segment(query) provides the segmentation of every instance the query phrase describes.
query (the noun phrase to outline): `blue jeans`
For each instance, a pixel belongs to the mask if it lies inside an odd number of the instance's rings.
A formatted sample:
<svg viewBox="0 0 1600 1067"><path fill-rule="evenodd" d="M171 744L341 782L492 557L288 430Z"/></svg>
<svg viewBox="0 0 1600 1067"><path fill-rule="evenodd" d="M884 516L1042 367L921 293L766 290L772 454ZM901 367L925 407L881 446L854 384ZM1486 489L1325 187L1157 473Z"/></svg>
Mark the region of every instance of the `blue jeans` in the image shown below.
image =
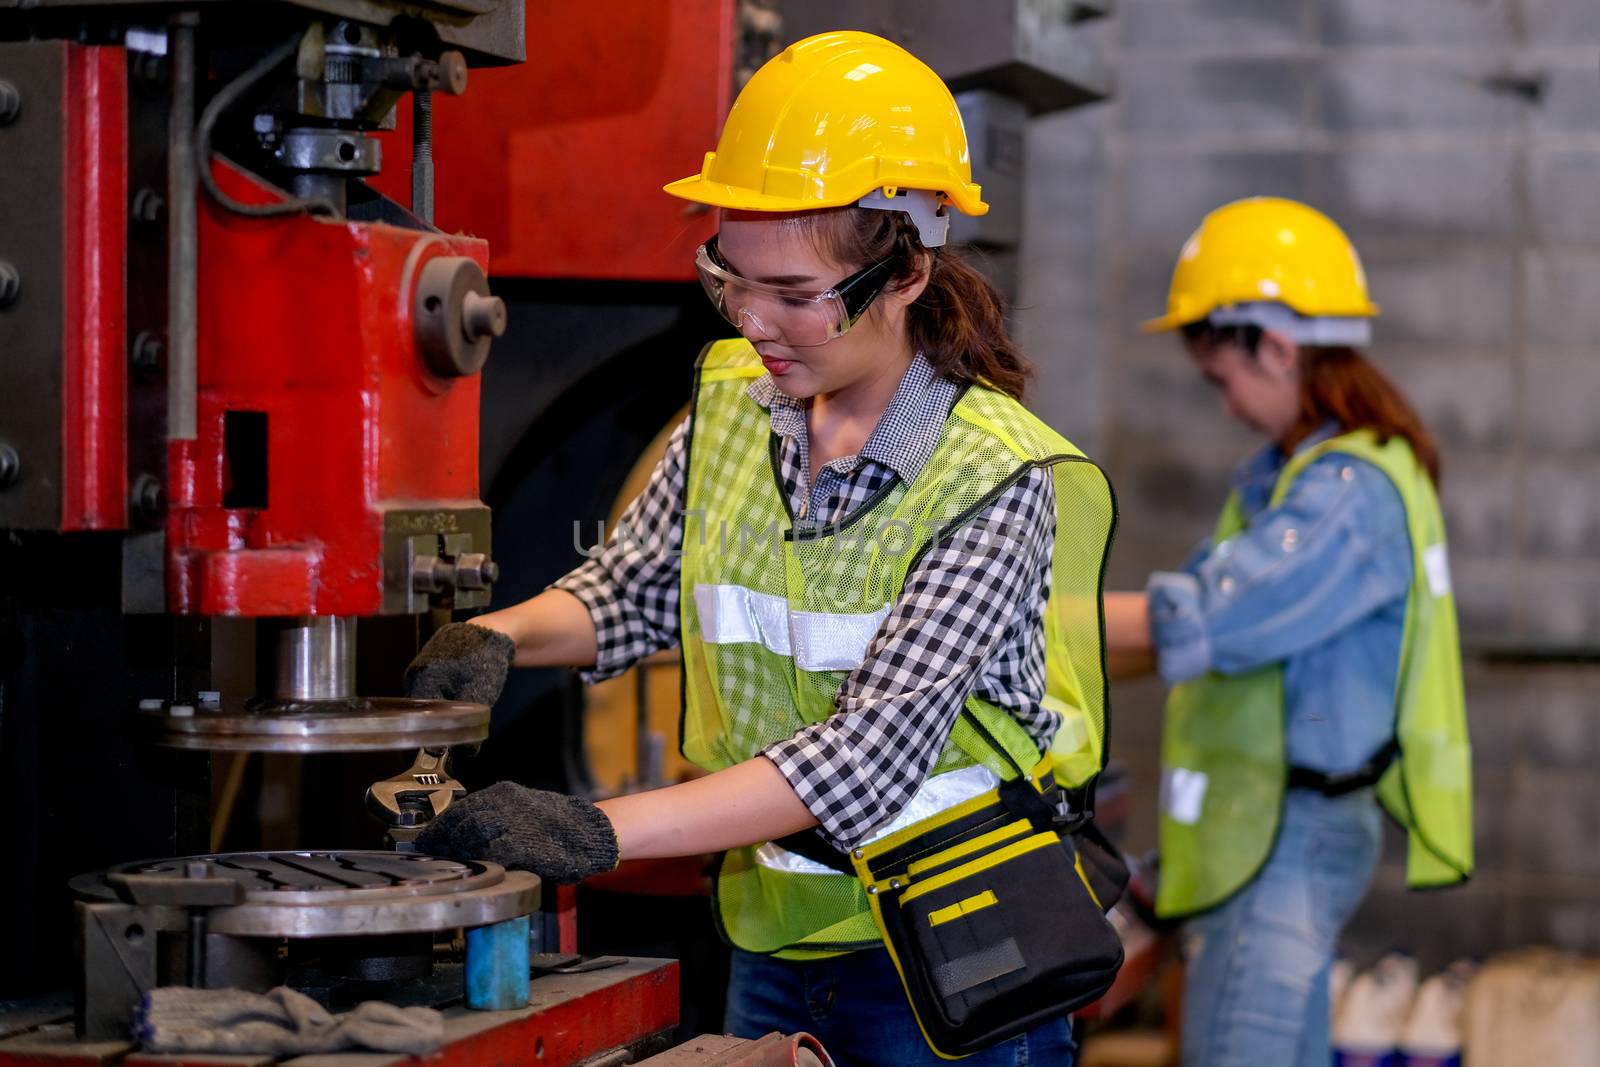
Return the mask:
<svg viewBox="0 0 1600 1067"><path fill-rule="evenodd" d="M1288 793L1277 843L1259 877L1222 905L1187 922L1184 935L1186 970L1182 1034L1183 1067L1328 1067L1332 1059L1329 1044L1329 972L1341 930L1359 905L1371 878L1381 846L1381 815L1369 788L1336 799L1297 789Z"/></svg>
<svg viewBox="0 0 1600 1067"><path fill-rule="evenodd" d="M819 1039L839 1067L912 1067L944 1064L924 1041L888 952L880 948L817 960L795 961L733 950L725 1029L735 1037L754 1038L776 1031L787 1033L805 1031ZM959 1061L972 1067L1072 1067L1075 1048L1067 1018L1062 1018Z"/></svg>

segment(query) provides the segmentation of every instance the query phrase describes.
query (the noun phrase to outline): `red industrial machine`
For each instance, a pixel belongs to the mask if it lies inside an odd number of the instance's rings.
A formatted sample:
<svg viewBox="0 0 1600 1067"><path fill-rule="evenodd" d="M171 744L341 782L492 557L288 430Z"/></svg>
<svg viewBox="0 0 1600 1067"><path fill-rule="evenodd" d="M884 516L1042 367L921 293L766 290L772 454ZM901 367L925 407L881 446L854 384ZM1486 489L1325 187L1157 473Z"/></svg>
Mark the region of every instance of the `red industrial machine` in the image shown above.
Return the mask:
<svg viewBox="0 0 1600 1067"><path fill-rule="evenodd" d="M713 215L659 193L714 144L740 69L756 66L779 41L829 26L927 23L917 46L963 91L976 168L997 202L1019 203L1024 118L1095 95L1061 65L1068 24L1098 7L1085 1L1042 22L1025 0L976 21L964 0L919 5L627 0L603 4L385 0L0 0L0 653L0 770L14 795L0 895L16 966L0 970L0 1063L155 1063L129 1047L128 1012L151 984L300 985L336 1006L361 997L449 1004L474 961L455 936L531 920L535 973L526 1009L447 1012L447 1044L432 1064L627 1062L664 1050L679 1019L719 1018L718 951L701 901L643 903L636 883L590 914L585 958L576 957L572 904L489 864L435 867L399 848L460 789L445 760L475 787L505 776L559 788L584 789L581 703L566 672L516 672L491 718L482 705L400 699L400 668L439 620L534 593L580 558L572 530L606 516L636 457L686 402L694 353L723 327L694 283L693 251L714 229ZM828 1062L808 1038L702 1039L646 1062L753 1066ZM994 212L967 234L1003 263L1021 232L1018 213ZM699 871L674 868L675 884L699 885ZM382 919L352 934L357 915Z"/></svg>
<svg viewBox="0 0 1600 1067"><path fill-rule="evenodd" d="M474 88L477 107L454 106L470 70L523 60L525 7L501 2L38 3L0 6L0 561L11 578L0 591L0 763L22 797L3 897L17 933L0 1009L0 1063L140 1061L128 1043L133 1011L154 985L306 989L333 1006L368 998L451 1005L440 1063L583 1061L664 1050L678 1021L677 964L664 960L574 957L569 895L560 918L531 875L405 853L418 826L458 794L444 750L488 737L488 707L358 693L357 622L403 640L375 675L388 693L426 627L452 610L485 607L499 574L479 485L480 374L508 309L489 289L490 236L528 273L542 245L534 215L513 215L514 228L433 221L434 153L485 169L450 202L480 205L485 183L514 180L506 202L550 205L551 169L521 167L541 134L522 129L539 77L573 77L570 52L533 79ZM341 849L216 853L210 802L240 785L212 783L213 753L339 753L419 749L413 770L372 785L366 807L386 821L396 853ZM600 110L654 100L649 124L667 118L679 68L653 43L660 65L623 79L591 79L626 95ZM732 8L722 2L694 7L701 23L657 13L637 25L677 49L711 17L722 24L694 46L704 55L729 46ZM701 141L727 99L731 51L699 74L705 121L674 136ZM800 1045L729 1060L746 1043L726 1043L684 1062L820 1062ZM628 275L656 276L644 261L618 258L636 239L584 247ZM510 1004L474 994L474 972L504 980ZM535 953L533 985L517 963L496 962L507 943ZM383 158L401 114L409 151ZM495 137L512 139L509 159L481 159ZM403 177L391 199L364 178ZM574 33L602 30L593 11Z"/></svg>

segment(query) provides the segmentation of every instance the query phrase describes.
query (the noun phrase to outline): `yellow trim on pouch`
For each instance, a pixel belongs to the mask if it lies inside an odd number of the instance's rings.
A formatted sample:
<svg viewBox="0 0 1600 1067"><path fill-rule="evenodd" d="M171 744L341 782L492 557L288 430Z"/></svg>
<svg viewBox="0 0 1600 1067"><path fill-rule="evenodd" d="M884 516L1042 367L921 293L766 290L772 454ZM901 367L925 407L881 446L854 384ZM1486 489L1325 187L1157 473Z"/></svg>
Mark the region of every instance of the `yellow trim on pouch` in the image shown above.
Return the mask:
<svg viewBox="0 0 1600 1067"><path fill-rule="evenodd" d="M1052 831L1045 831L982 856L954 869L915 883L905 892L902 900L907 903L929 892L997 866L1035 849L1061 843L1059 835Z"/></svg>
<svg viewBox="0 0 1600 1067"><path fill-rule="evenodd" d="M907 867L906 875L912 879L931 868L947 865L965 855L988 848L1001 842L1028 832L1033 828L1027 820L1019 820L981 836L937 852L927 858L913 862Z"/></svg>
<svg viewBox="0 0 1600 1067"><path fill-rule="evenodd" d="M939 926L998 903L998 898L992 890L985 891L929 913L928 919L930 926Z"/></svg>

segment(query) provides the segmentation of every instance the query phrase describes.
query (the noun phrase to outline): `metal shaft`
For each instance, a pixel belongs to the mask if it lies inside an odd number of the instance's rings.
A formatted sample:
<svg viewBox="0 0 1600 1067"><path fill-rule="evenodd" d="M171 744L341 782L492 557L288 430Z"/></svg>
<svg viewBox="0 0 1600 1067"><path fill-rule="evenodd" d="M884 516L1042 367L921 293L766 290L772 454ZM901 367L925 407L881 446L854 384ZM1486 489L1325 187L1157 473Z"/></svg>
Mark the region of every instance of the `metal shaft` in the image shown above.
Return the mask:
<svg viewBox="0 0 1600 1067"><path fill-rule="evenodd" d="M168 309L169 394L168 401L168 437L172 440L193 440L197 435L197 165L195 147L195 95L196 73L195 32L198 15L188 12L175 16L170 25L171 100L168 136L168 242L169 246Z"/></svg>
<svg viewBox="0 0 1600 1067"><path fill-rule="evenodd" d="M434 169L432 147L432 91L419 89L413 92L412 213L424 222L432 224L434 209Z"/></svg>
<svg viewBox="0 0 1600 1067"><path fill-rule="evenodd" d="M188 918L188 938L186 976L188 985L192 988L205 988L206 978L206 943L207 923L204 909L192 909Z"/></svg>
<svg viewBox="0 0 1600 1067"><path fill-rule="evenodd" d="M351 617L325 616L305 616L283 622L278 632L276 696L285 700L335 700L353 698L355 694L355 642L356 620Z"/></svg>

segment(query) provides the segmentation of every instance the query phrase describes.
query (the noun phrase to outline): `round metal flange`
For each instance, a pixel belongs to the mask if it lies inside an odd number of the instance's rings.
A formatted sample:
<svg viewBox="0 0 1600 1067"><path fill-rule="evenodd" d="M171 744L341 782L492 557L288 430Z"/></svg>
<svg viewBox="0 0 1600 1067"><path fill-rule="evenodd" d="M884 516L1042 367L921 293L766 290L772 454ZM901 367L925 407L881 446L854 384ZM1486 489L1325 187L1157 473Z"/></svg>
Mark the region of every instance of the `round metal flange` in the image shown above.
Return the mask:
<svg viewBox="0 0 1600 1067"><path fill-rule="evenodd" d="M526 915L539 905L539 879L525 872L509 871L489 862L447 860L423 855L371 851L305 852L229 853L225 854L134 862L76 877L69 884L79 898L92 901L140 901L149 890L140 882L155 883L157 892L180 893L187 866L200 862L210 878L232 878L241 888L244 902L207 909L207 932L237 937L316 938L425 932L487 925Z"/></svg>
<svg viewBox="0 0 1600 1067"><path fill-rule="evenodd" d="M416 340L428 368L444 379L478 374L488 357L491 341L505 332L508 314L503 300L490 294L486 276L476 261L462 255L431 258L423 267L418 280L413 307Z"/></svg>
<svg viewBox="0 0 1600 1067"><path fill-rule="evenodd" d="M168 747L203 750L302 753L399 750L477 743L487 738L491 710L484 704L383 697L322 701L255 701L241 709L178 706L144 709L139 712L153 742Z"/></svg>
<svg viewBox="0 0 1600 1067"><path fill-rule="evenodd" d="M381 168L381 146L378 141L357 131L320 128L294 128L282 134L276 155L280 163L293 170L329 172L358 175L377 174Z"/></svg>

